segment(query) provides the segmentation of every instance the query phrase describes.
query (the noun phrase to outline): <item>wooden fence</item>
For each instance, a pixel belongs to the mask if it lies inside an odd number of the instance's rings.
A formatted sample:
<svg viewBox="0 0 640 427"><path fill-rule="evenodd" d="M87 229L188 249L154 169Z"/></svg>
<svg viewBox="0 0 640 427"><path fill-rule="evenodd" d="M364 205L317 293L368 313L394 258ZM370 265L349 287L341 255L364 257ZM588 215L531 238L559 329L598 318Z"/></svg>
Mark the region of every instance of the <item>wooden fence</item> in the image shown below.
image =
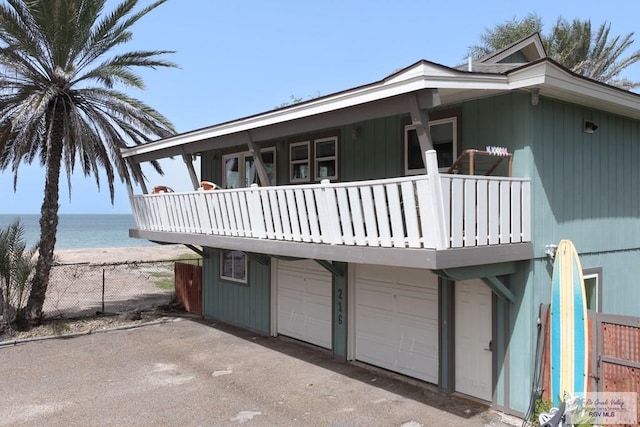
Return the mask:
<svg viewBox="0 0 640 427"><path fill-rule="evenodd" d="M640 408L640 317L613 315L588 311L589 327L589 345L588 392L636 392L638 399L638 408ZM545 350L543 356L542 386L544 399L551 400L550 389L550 362L549 351L550 325L548 321L548 305L542 308L541 312L542 326L544 333Z"/></svg>
<svg viewBox="0 0 640 427"><path fill-rule="evenodd" d="M192 264L176 262L174 267L175 277L175 285L176 297L179 303L183 305L187 312L195 314L202 315L202 266Z"/></svg>

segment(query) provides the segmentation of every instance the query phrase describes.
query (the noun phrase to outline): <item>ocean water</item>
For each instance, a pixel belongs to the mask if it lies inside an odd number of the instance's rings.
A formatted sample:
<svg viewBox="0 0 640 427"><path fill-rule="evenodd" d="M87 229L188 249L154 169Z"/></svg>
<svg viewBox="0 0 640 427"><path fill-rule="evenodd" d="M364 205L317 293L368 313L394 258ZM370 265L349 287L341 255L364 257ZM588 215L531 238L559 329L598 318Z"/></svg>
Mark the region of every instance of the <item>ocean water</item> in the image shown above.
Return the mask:
<svg viewBox="0 0 640 427"><path fill-rule="evenodd" d="M147 240L131 238L128 235L128 230L135 227L135 222L132 214L110 214L106 215L92 214L65 214L59 216L59 221L57 234L56 249L98 248L111 247L128 247L154 245ZM25 229L25 239L29 247L35 245L39 239L40 230L38 214L0 214L0 228L4 229L18 218Z"/></svg>

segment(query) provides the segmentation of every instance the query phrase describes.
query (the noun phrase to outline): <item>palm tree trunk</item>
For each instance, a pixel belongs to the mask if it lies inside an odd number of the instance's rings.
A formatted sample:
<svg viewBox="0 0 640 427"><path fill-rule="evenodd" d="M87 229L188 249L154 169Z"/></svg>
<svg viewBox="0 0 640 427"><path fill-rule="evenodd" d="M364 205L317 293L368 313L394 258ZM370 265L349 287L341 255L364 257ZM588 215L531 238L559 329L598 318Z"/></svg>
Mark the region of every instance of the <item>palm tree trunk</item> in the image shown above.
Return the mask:
<svg viewBox="0 0 640 427"><path fill-rule="evenodd" d="M53 125L53 129L48 150L46 164L46 179L44 193L44 198L41 209L40 226L40 240L38 244L38 257L29 297L25 308L24 319L36 324L42 321L44 304L49 281L51 268L54 261L54 251L56 240L58 221L59 180L62 160L62 139L61 120L54 120L58 123ZM58 118L57 111L52 113Z"/></svg>

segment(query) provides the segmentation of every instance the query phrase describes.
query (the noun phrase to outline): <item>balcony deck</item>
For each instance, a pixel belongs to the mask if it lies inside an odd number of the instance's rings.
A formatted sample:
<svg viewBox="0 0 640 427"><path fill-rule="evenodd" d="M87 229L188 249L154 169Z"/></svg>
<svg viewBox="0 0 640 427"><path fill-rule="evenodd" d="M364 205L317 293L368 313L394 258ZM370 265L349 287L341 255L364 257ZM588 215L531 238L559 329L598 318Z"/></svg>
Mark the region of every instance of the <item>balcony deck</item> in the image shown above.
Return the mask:
<svg viewBox="0 0 640 427"><path fill-rule="evenodd" d="M137 227L129 235L161 242L191 244L275 255L429 268L445 268L528 259L532 257L531 235L530 180L526 178L489 177L432 173L428 175L366 181L244 188L240 189L154 194L133 196L132 205Z"/></svg>

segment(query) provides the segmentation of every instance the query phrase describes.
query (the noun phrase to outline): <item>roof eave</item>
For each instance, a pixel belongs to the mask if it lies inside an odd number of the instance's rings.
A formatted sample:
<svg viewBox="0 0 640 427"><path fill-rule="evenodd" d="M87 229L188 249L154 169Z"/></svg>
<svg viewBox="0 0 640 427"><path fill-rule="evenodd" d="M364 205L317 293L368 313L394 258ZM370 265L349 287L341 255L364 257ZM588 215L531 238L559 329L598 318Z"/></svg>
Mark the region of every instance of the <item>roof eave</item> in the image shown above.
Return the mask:
<svg viewBox="0 0 640 427"><path fill-rule="evenodd" d="M154 152L165 151L170 148L195 142L215 138L281 123L306 118L329 112L356 106L426 89L452 88L469 89L507 89L507 78L503 75L462 72L442 66L443 68L455 72L455 76L436 76L414 75L403 80L397 80L398 72L379 82L275 110L173 136L146 144L120 150L123 157L135 157Z"/></svg>

